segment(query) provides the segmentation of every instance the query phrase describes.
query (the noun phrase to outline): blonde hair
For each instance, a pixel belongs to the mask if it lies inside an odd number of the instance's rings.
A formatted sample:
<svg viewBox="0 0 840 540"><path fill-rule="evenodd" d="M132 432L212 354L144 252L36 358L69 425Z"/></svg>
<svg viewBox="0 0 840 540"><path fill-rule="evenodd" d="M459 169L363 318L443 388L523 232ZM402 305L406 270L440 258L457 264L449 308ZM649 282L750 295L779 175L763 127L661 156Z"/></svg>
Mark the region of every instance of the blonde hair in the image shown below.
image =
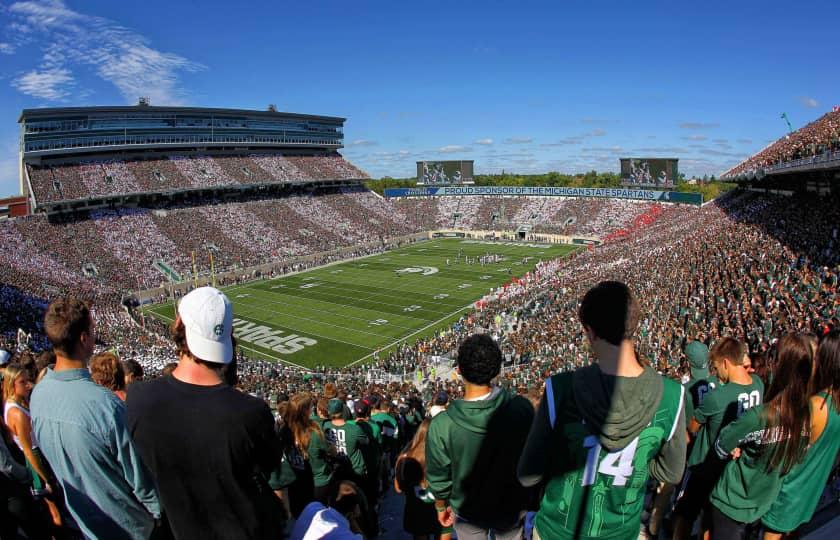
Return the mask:
<svg viewBox="0 0 840 540"><path fill-rule="evenodd" d="M28 371L17 365L8 365L5 370L3 380L3 401L6 402L10 401L28 407L28 401L20 401L16 398L14 385L17 379L24 374L28 374Z"/></svg>

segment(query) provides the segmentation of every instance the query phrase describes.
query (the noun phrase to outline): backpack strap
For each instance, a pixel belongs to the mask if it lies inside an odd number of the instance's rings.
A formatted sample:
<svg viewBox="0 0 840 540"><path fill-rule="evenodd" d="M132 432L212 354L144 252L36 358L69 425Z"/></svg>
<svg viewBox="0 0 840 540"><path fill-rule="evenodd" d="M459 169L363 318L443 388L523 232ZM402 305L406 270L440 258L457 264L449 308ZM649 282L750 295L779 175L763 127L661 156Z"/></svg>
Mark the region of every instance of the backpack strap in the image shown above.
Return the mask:
<svg viewBox="0 0 840 540"><path fill-rule="evenodd" d="M670 395L676 395L676 389L679 388L679 401L676 409L676 413L673 419L671 429L666 441L669 441L672 439L676 431L680 415L684 414L685 390L684 386L669 379L663 377L664 386L662 400L665 400Z"/></svg>
<svg viewBox="0 0 840 540"><path fill-rule="evenodd" d="M553 377L549 377L546 381L545 395L545 399L548 407L549 421L551 429L553 430L556 422L556 407L554 391L552 381Z"/></svg>

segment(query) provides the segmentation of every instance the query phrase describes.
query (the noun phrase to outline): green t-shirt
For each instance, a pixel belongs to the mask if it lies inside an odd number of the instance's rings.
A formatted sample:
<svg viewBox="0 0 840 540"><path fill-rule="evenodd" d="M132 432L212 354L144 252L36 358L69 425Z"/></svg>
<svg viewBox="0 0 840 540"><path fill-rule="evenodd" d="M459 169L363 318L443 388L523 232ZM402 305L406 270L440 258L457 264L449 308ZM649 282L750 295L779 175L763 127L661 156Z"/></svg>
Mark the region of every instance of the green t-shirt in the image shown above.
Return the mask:
<svg viewBox="0 0 840 540"><path fill-rule="evenodd" d="M603 449L598 438L583 421L572 396L572 372L553 376L547 384L546 399L554 400L556 419L553 423L560 453L552 459L560 469L554 471L546 487L535 524L541 538L564 539L589 539L602 538L635 540L638 536L641 516L649 473L649 465L675 433L682 413L683 390L678 383L663 378L663 394L651 421L625 448L612 452Z"/></svg>
<svg viewBox="0 0 840 540"><path fill-rule="evenodd" d="M781 469L767 472L767 465L775 443L764 444L763 440L767 424L764 412L766 406L761 405L748 410L736 420L723 429L715 445L715 450L719 458L724 459L737 447L741 447L740 457L727 463L723 473L711 494L710 501L719 511L734 521L741 523L750 523L757 520L768 511L779 493L782 484Z"/></svg>
<svg viewBox="0 0 840 540"><path fill-rule="evenodd" d="M309 455L309 460L313 473L314 485L317 487L323 487L330 483L332 473L326 459L329 451L328 445L322 432L311 432L310 440L307 451Z"/></svg>
<svg viewBox="0 0 840 540"><path fill-rule="evenodd" d="M725 385L718 384L714 390L706 394L700 406L695 409L693 417L701 424L686 465L690 467L698 465L710 458L714 460L714 444L723 428L738 418L747 410L761 404L763 399L764 387L760 378L751 374L751 383L746 385L737 384L731 381Z"/></svg>
<svg viewBox="0 0 840 540"><path fill-rule="evenodd" d="M356 420L351 423L356 424L364 433L368 437L369 443L361 447L362 453L364 458L367 475L372 478L378 478L381 458L381 441L379 427L374 423L363 420Z"/></svg>
<svg viewBox="0 0 840 540"><path fill-rule="evenodd" d="M764 525L778 532L791 532L803 524L811 520L827 482L840 447L840 414L831 397L821 392L819 395L826 399L825 405L828 409L828 417L826 425L820 436L808 449L802 462L794 466L788 474L784 476L781 489L770 509L761 519Z"/></svg>
<svg viewBox="0 0 840 540"><path fill-rule="evenodd" d="M371 422L379 426L381 434L383 449L387 450L396 451L398 446L399 428L396 420L389 413L381 412L371 416Z"/></svg>
<svg viewBox="0 0 840 540"><path fill-rule="evenodd" d="M328 421L324 426L324 430L328 441L334 445L338 454L347 456L356 474L362 476L366 473L366 465L362 451L362 447L369 443L368 438L359 426L355 424L347 422L340 426L336 426L332 421Z"/></svg>

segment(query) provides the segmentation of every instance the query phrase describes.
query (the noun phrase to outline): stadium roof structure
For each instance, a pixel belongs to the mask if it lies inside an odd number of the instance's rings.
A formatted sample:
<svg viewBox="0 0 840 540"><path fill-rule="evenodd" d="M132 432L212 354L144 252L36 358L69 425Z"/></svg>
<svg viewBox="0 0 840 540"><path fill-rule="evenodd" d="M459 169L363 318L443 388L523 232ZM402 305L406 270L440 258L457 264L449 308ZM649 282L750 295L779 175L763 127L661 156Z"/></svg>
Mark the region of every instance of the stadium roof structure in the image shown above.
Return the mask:
<svg viewBox="0 0 840 540"><path fill-rule="evenodd" d="M134 106L101 106L79 107L62 107L23 109L17 123L40 118L67 115L83 115L109 113L139 113L137 112L180 114L196 114L226 116L251 116L273 118L281 117L334 122L345 122L346 118L321 115L317 115L283 112L268 110L258 110L223 108L179 107L171 106L132 105Z"/></svg>

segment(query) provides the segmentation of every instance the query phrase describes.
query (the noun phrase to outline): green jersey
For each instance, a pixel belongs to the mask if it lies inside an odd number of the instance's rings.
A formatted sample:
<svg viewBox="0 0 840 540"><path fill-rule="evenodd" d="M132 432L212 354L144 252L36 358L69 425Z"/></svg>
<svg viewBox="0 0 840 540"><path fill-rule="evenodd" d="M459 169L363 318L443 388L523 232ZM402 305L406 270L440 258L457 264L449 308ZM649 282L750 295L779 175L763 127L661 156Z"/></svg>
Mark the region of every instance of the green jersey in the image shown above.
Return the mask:
<svg viewBox="0 0 840 540"><path fill-rule="evenodd" d="M335 425L332 421L328 421L324 426L324 430L328 441L335 446L337 453L348 457L354 472L358 475L363 476L366 472L366 465L362 451L362 447L369 443L368 438L360 427L356 424L347 422L340 426Z"/></svg>
<svg viewBox="0 0 840 540"><path fill-rule="evenodd" d="M717 388L720 384L719 380L714 376L710 376L706 378L694 379L693 378L683 385L686 391L685 408L685 416L687 427L694 416L695 410L701 405L706 395Z"/></svg>
<svg viewBox="0 0 840 540"><path fill-rule="evenodd" d="M598 438L584 422L573 397L572 372L552 376L547 383L545 399L549 406L549 420L558 439L559 455L553 457L552 474L545 491L535 523L541 538L562 539L572 538L583 539L605 538L634 540L638 537L650 463L673 436L683 415L684 388L676 382L663 378L663 394L650 423L625 448L612 452L603 449Z"/></svg>
<svg viewBox="0 0 840 540"><path fill-rule="evenodd" d="M714 444L723 428L738 418L746 411L762 403L764 386L760 378L751 374L751 382L746 385L737 384L733 382L717 386L714 390L706 394L701 404L694 412L694 417L701 425L687 461L687 466L692 467L714 458Z"/></svg>
<svg viewBox="0 0 840 540"><path fill-rule="evenodd" d="M825 405L828 409L828 416L826 425L819 437L808 449L802 462L794 466L788 474L783 477L783 482L779 493L768 512L760 519L765 526L780 532L791 532L812 518L840 448L840 414L831 396L820 392L819 396L825 399Z"/></svg>
<svg viewBox="0 0 840 540"><path fill-rule="evenodd" d="M399 427L397 421L389 413L381 412L371 416L371 423L378 425L380 429L383 450L388 451L397 452L399 444Z"/></svg>
<svg viewBox="0 0 840 540"><path fill-rule="evenodd" d="M726 459L736 447L741 447L740 457L727 463L723 474L711 494L710 501L719 511L734 521L742 523L750 523L757 520L768 511L779 493L782 484L781 469L766 470L774 445L779 442L774 440L765 441L765 432L768 427L765 413L765 404L748 410L739 418L724 428L715 444L715 450L719 458Z"/></svg>

